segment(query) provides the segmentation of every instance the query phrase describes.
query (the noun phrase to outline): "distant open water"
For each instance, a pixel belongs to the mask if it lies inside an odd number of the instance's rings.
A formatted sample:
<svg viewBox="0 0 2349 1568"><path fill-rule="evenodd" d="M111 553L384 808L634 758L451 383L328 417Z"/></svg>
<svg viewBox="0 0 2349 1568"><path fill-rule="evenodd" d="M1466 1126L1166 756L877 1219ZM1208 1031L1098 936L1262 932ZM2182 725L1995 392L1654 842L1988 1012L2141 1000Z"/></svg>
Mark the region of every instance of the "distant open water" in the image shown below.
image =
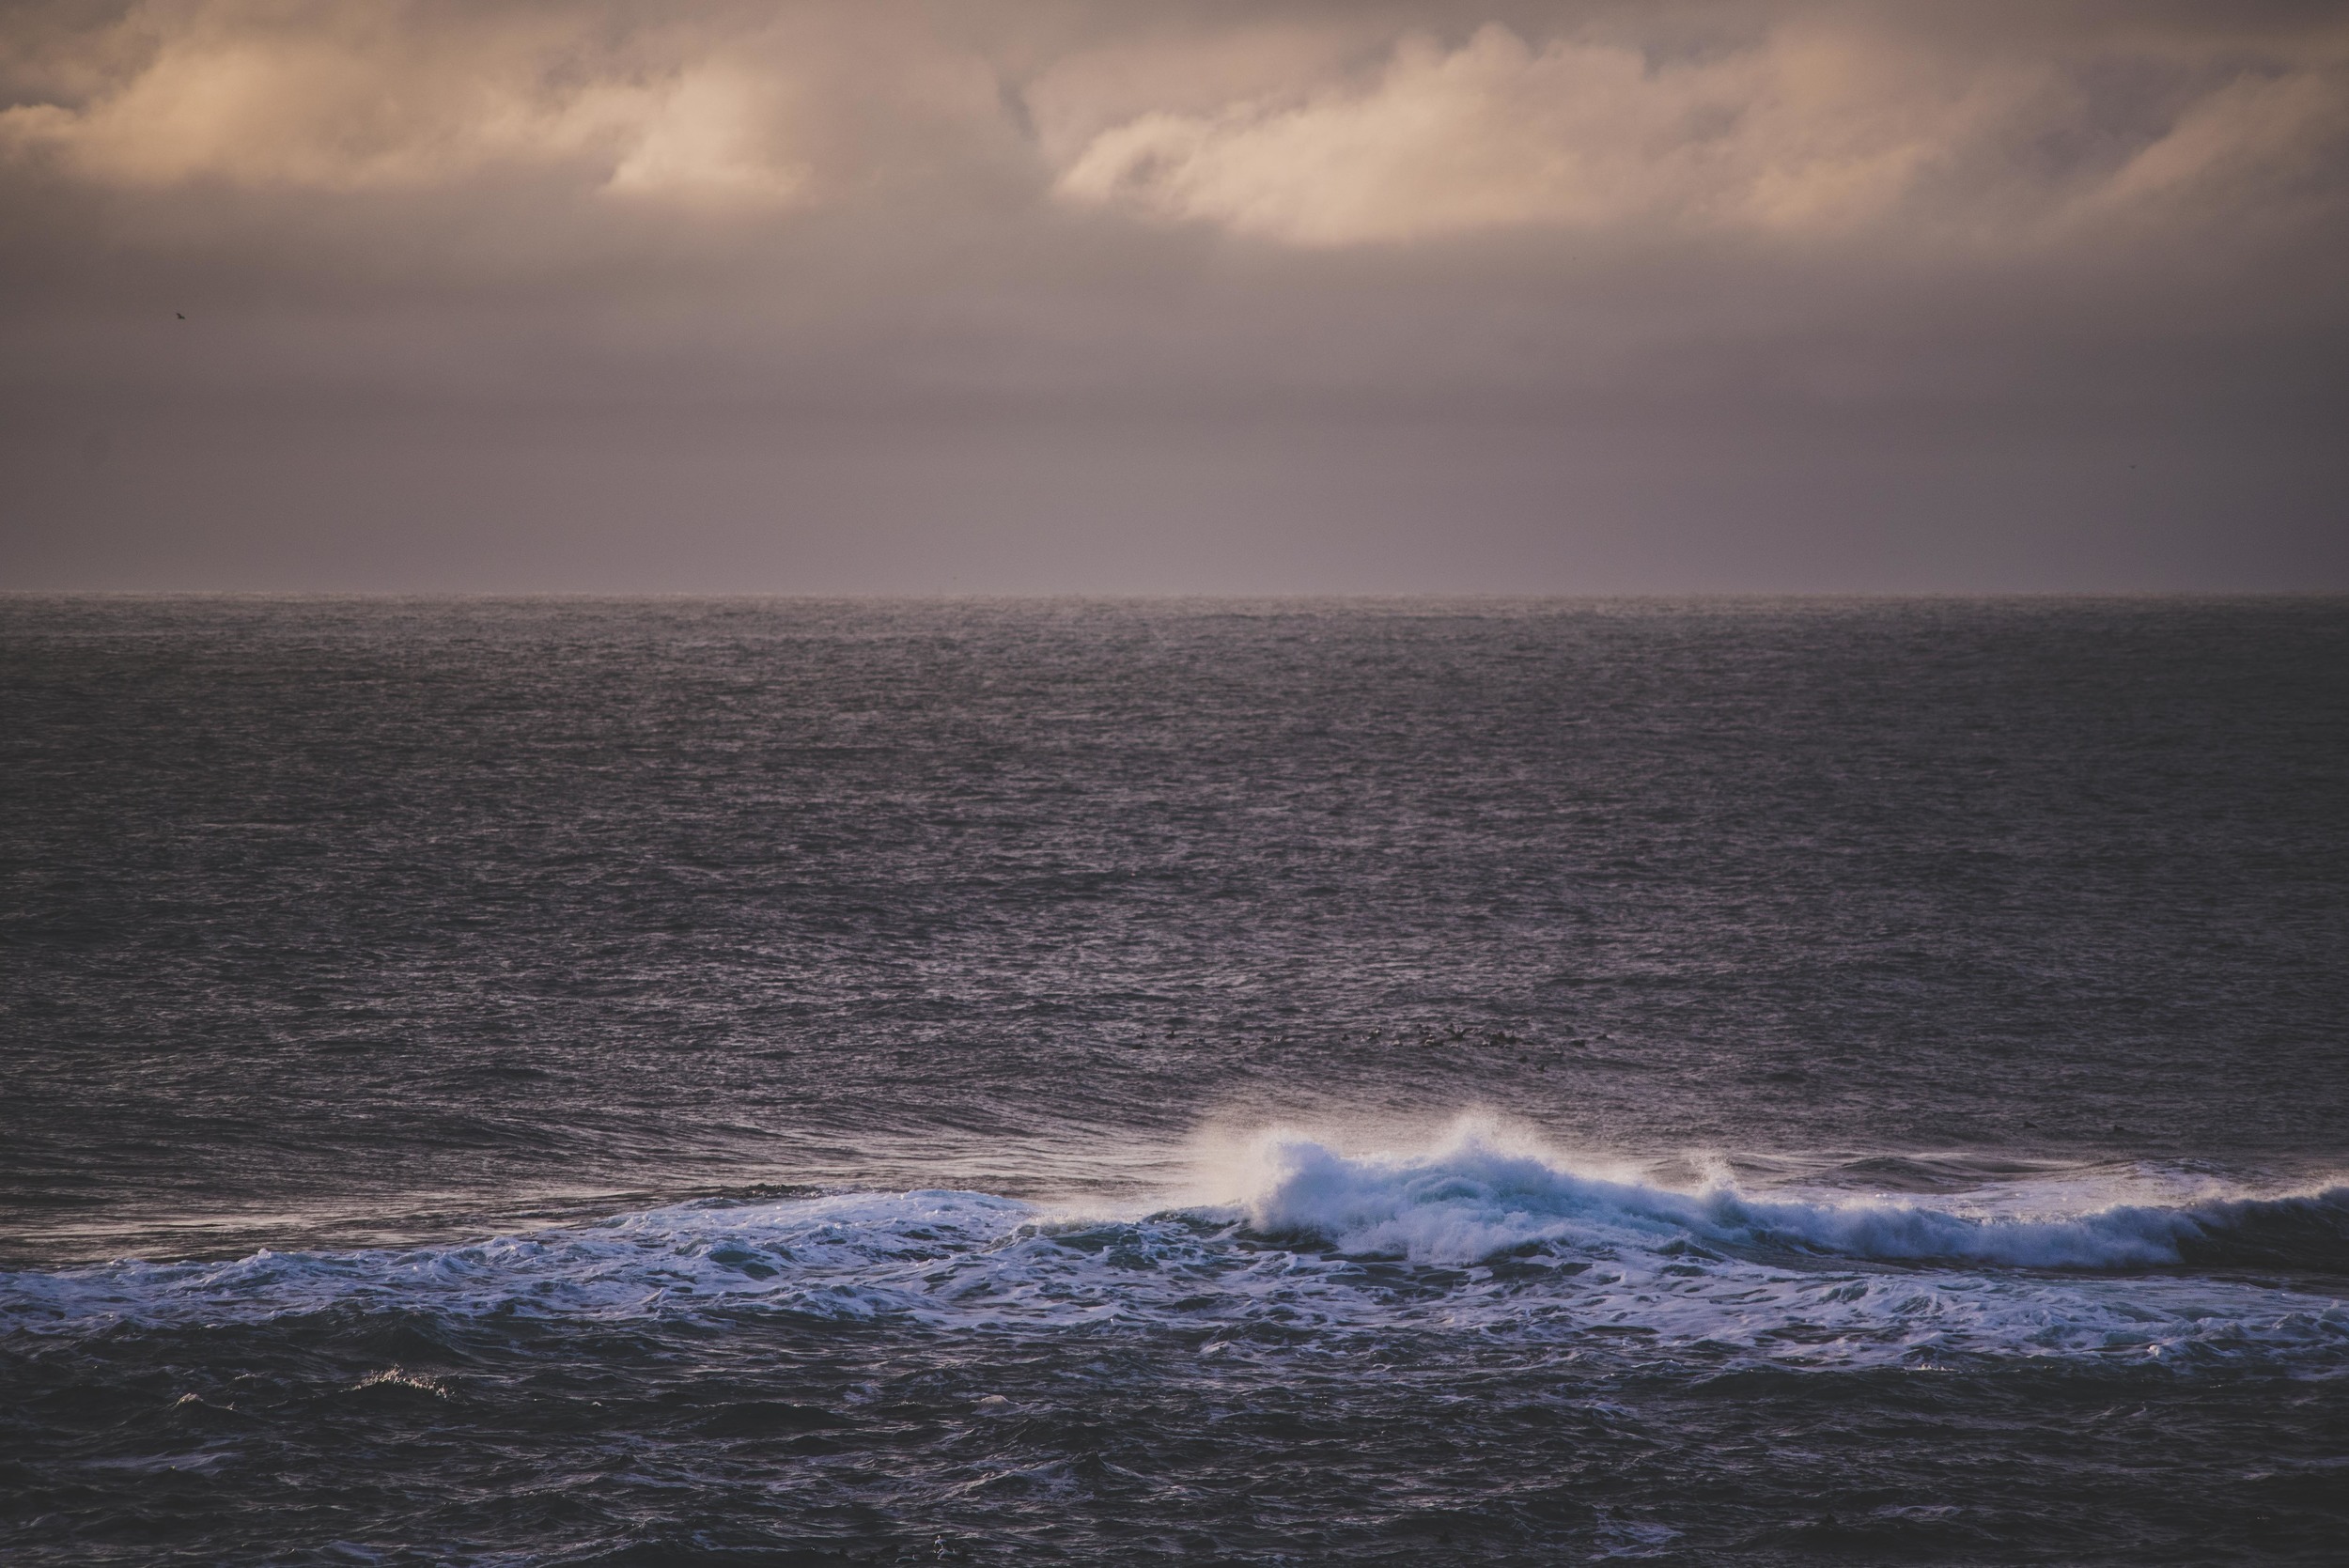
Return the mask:
<svg viewBox="0 0 2349 1568"><path fill-rule="evenodd" d="M2349 600L941 603L12 599L0 617L0 1554L23 1563L1654 1562L2333 1563L2349 1521Z"/></svg>

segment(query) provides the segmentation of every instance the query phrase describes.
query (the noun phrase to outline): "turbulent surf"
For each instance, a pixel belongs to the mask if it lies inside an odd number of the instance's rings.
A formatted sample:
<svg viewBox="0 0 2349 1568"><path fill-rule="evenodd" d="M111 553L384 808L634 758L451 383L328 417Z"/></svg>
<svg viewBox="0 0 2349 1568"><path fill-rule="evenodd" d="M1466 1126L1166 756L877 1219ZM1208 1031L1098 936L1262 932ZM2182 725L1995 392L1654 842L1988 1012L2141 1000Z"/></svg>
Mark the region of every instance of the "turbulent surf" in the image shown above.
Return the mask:
<svg viewBox="0 0 2349 1568"><path fill-rule="evenodd" d="M1591 1175L1470 1131L1421 1154L1350 1157L1306 1139L1268 1136L1252 1152L1261 1186L1229 1203L1167 1207L1118 1218L950 1189L761 1203L712 1200L453 1247L343 1253L262 1253L225 1263L117 1265L0 1277L0 1323L27 1333L63 1336L365 1311L473 1322L721 1323L750 1315L898 1323L957 1332L1107 1326L1230 1335L1276 1325L1284 1336L1375 1336L1396 1329L1476 1335L1483 1343L1636 1333L1659 1351L1696 1347L1794 1366L1921 1365L1953 1358L2193 1358L2234 1360L2309 1376L2349 1371L2349 1308L2327 1290L2329 1273L2349 1283L2349 1189L2170 1207L2126 1204L2060 1218L1965 1214L1912 1203L1763 1200L1722 1187L1694 1192ZM2290 1253L2306 1285L2178 1276L2189 1255L2274 1264Z"/></svg>

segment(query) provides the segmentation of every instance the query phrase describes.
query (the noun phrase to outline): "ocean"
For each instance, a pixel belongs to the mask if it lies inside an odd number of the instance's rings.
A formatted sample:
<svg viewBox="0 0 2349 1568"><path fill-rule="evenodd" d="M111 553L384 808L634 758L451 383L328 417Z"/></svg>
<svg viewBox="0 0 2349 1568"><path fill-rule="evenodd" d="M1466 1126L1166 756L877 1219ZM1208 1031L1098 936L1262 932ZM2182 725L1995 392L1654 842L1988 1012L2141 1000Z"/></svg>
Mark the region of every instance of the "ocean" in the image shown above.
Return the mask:
<svg viewBox="0 0 2349 1568"><path fill-rule="evenodd" d="M0 1545L8 1562L308 1564L2340 1562L2349 1552L2349 599L2313 598L1565 601L887 601L50 598L0 598Z"/></svg>

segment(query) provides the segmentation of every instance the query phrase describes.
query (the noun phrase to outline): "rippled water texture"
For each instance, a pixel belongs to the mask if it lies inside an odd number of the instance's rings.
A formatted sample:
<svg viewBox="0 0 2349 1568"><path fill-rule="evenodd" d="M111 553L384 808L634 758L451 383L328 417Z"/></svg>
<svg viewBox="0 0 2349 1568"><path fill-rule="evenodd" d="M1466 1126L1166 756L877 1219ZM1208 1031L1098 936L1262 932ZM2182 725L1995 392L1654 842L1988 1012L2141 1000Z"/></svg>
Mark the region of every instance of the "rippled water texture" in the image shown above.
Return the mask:
<svg viewBox="0 0 2349 1568"><path fill-rule="evenodd" d="M2349 1515L2349 605L2340 600L1345 604L436 602L0 598L0 1552L25 1562L1568 1561L2334 1562Z"/></svg>

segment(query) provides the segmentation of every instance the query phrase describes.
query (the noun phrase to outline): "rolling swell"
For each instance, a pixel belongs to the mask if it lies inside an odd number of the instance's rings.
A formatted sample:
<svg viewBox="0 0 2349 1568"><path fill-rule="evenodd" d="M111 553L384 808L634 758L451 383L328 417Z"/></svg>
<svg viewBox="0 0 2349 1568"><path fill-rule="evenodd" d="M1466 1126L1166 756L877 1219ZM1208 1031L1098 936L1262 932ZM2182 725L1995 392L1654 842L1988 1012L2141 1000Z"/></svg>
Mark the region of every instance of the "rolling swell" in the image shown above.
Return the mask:
<svg viewBox="0 0 2349 1568"><path fill-rule="evenodd" d="M2317 1279L2290 1287L2195 1274L2211 1261L2315 1272L2341 1266L2346 1195L2227 1200L2174 1208L2123 1204L2061 1218L1985 1219L1921 1205L1777 1200L1594 1176L1470 1129L1433 1150L1356 1157L1299 1137L1268 1136L1228 1177L1247 1187L1233 1202L1190 1202L1144 1214L1089 1216L978 1192L855 1193L778 1203L699 1202L456 1247L391 1251L262 1253L225 1263L143 1264L0 1276L0 1327L40 1339L139 1327L416 1313L450 1322L534 1321L551 1325L726 1324L747 1320L890 1324L938 1331L1176 1331L1227 1343L1269 1332L1284 1342L1470 1333L1532 1343L1632 1334L1652 1348L1703 1345L1814 1369L1912 1363L1939 1357L2216 1359L2338 1371L2349 1361L2349 1314Z"/></svg>

